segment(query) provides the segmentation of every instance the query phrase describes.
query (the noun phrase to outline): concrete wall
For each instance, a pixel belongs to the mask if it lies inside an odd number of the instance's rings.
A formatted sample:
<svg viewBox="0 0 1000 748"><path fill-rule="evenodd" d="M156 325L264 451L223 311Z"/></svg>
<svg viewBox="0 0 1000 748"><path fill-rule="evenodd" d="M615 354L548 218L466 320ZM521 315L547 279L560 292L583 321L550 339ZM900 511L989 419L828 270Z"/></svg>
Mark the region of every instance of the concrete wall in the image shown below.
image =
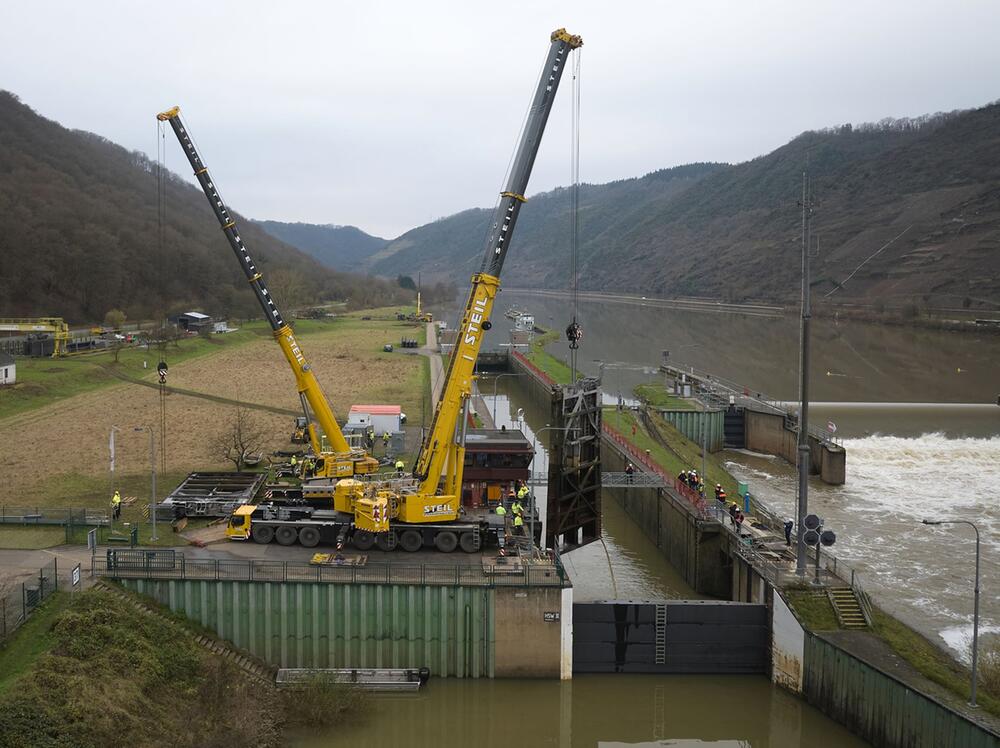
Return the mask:
<svg viewBox="0 0 1000 748"><path fill-rule="evenodd" d="M669 491L661 489L603 489L606 493L619 501L628 515L658 547L663 555L693 589L702 594L729 599L731 587L731 561L724 545L725 533L716 522L699 520L684 500L672 496ZM602 440L602 468L609 471L623 471L626 460L608 440Z"/></svg>
<svg viewBox="0 0 1000 748"><path fill-rule="evenodd" d="M703 437L703 429L707 429L704 437L709 451L714 453L724 448L725 434L724 420L725 412L721 410L706 411L659 409L659 413L666 421L670 423L687 438L696 444L701 444Z"/></svg>
<svg viewBox="0 0 1000 748"><path fill-rule="evenodd" d="M772 616L772 681L777 684L795 693L802 693L804 664L805 632L780 595L776 593L773 595Z"/></svg>
<svg viewBox="0 0 1000 748"><path fill-rule="evenodd" d="M571 678L572 624L572 590L555 587L506 588L405 585L243 582L204 580L163 580L127 579L121 583L214 631L222 638L276 666L323 668L363 667L376 668L429 667L434 677L514 677Z"/></svg>
<svg viewBox="0 0 1000 748"><path fill-rule="evenodd" d="M839 648L835 642L813 634L807 634L805 640L805 662L802 692L807 701L872 744L889 748L937 748L945 746L960 746L964 748L999 748L1000 734L988 730L939 702Z"/></svg>
<svg viewBox="0 0 1000 748"><path fill-rule="evenodd" d="M797 464L797 432L787 429L785 417L779 414L761 412L748 409L745 412L745 435L746 449L780 456L792 464ZM823 481L832 485L842 485L846 479L846 453L842 448L823 443L810 435L809 439L810 453L810 473L819 476Z"/></svg>
<svg viewBox="0 0 1000 748"><path fill-rule="evenodd" d="M563 590L559 588L497 588L495 592L494 623L495 659L495 676L502 678L560 678L564 676L562 665L563 606ZM572 623L571 597L568 614Z"/></svg>

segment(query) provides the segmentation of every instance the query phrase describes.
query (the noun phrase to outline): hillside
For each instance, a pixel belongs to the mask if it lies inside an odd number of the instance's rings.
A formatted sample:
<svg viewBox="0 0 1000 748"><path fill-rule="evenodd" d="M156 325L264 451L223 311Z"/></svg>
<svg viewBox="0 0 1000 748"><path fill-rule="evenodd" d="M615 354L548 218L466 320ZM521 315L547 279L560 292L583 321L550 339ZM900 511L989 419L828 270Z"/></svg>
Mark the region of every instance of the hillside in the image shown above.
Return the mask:
<svg viewBox="0 0 1000 748"><path fill-rule="evenodd" d="M292 223L270 220L260 220L255 222L273 236L307 253L326 266L338 270L350 272L365 264L370 256L384 248L390 241L370 235L355 226L320 225L304 223Z"/></svg>
<svg viewBox="0 0 1000 748"><path fill-rule="evenodd" d="M492 210L472 209L404 233L371 258L371 270L380 274L399 272L414 274L419 271L432 278L447 277L465 284L470 274L478 270ZM707 176L727 167L720 164L693 164L654 172L643 177L623 180L601 185L583 184L580 188L580 209L581 263L607 245L607 231L620 222L634 221L657 211L665 204ZM559 188L549 192L533 195L521 209L513 251L504 272L507 285L543 287L563 287L570 264L568 238L570 229L571 189Z"/></svg>
<svg viewBox="0 0 1000 748"><path fill-rule="evenodd" d="M257 316L260 311L201 191L169 173L166 179L166 211L162 247L158 239L156 164L140 153L130 152L94 134L67 129L36 114L11 93L0 91L0 302L0 316L62 316L74 322L100 321L110 308L122 308L131 319L161 316L188 306L225 316ZM357 304L402 302L405 293L390 283L361 283L357 277L331 271L312 258L274 238L250 222L237 216L246 245L266 274L275 300L288 309L326 298L350 299Z"/></svg>
<svg viewBox="0 0 1000 748"><path fill-rule="evenodd" d="M1000 301L1000 104L976 110L805 133L771 153L739 165L698 164L655 172L641 178L581 187L580 282L583 288L646 292L662 296L694 295L737 300L752 298L791 301L798 297L801 216L799 206L802 172L808 161L816 204L813 233L821 248L813 264L814 287L820 296L831 291L877 250L902 232L907 233L871 259L832 297L837 300L897 304L909 303L994 308ZM475 208L404 233L371 258L373 272L386 274L423 272L426 277L447 277L462 283L478 266L489 211ZM563 288L568 285L569 191L560 189L532 197L523 209L504 279L507 286Z"/></svg>

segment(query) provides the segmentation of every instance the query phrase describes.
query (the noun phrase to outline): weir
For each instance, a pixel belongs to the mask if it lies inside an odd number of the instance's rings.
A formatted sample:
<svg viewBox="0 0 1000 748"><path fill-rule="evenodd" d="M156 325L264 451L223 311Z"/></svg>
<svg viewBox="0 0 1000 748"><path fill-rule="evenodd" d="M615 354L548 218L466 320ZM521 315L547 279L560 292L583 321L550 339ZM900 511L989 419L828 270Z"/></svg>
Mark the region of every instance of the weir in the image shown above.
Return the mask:
<svg viewBox="0 0 1000 748"><path fill-rule="evenodd" d="M674 391L680 396L697 398L719 415L720 422L711 431L715 451L721 448L721 441L729 448L740 448L780 456L793 465L797 463L798 414L784 403L769 398L742 385L727 381L706 372L665 362L660 367L661 371L674 381ZM832 485L842 485L846 479L846 451L835 439L831 432L810 428L807 436L810 449L810 473L819 476L822 481ZM684 412L668 411L663 416L683 430ZM724 439L718 432L720 426L724 432Z"/></svg>

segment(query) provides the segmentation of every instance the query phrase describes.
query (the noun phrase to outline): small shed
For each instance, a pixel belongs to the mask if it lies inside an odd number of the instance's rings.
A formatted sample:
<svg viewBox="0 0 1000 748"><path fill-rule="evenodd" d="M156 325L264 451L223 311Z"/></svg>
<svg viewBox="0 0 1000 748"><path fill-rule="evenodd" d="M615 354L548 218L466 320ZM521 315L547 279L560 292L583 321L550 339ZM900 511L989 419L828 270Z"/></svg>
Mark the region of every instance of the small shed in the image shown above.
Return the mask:
<svg viewBox="0 0 1000 748"><path fill-rule="evenodd" d="M347 426L348 430L355 431L359 430L366 431L370 425L376 434L380 435L387 431L393 434L401 432L401 405L353 405L350 410Z"/></svg>
<svg viewBox="0 0 1000 748"><path fill-rule="evenodd" d="M182 329L192 332L198 332L206 328L211 330L214 321L212 317L203 313L194 311L189 311L171 317L169 320Z"/></svg>
<svg viewBox="0 0 1000 748"><path fill-rule="evenodd" d="M0 385L14 384L16 381L16 363L14 357L4 352L0 352Z"/></svg>

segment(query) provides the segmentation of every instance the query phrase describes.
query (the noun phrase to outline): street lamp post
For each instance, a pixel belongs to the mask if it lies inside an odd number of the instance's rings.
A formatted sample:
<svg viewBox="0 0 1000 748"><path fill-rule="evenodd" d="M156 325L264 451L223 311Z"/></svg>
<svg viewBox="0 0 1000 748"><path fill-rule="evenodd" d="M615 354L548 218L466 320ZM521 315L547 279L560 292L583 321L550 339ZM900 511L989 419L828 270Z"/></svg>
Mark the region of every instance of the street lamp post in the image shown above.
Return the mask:
<svg viewBox="0 0 1000 748"><path fill-rule="evenodd" d="M978 653L978 639L980 596L980 535L977 525L970 521L949 519L943 520L931 520L925 519L921 522L926 525L959 524L964 524L972 527L976 535L976 552L974 598L974 611L972 653L971 692L969 705L977 708L977 675Z"/></svg>
<svg viewBox="0 0 1000 748"><path fill-rule="evenodd" d="M493 390L493 414L492 412L494 426L496 426L496 422L497 418L496 414L497 404L497 385L500 378L505 377L518 377L523 375L520 373L500 373L494 377Z"/></svg>
<svg viewBox="0 0 1000 748"><path fill-rule="evenodd" d="M153 430L147 426L134 427L134 431L138 432L147 431L150 438L150 458L151 480L150 513L152 524L152 530L151 541L158 541L156 522L156 480L155 457L155 438Z"/></svg>

